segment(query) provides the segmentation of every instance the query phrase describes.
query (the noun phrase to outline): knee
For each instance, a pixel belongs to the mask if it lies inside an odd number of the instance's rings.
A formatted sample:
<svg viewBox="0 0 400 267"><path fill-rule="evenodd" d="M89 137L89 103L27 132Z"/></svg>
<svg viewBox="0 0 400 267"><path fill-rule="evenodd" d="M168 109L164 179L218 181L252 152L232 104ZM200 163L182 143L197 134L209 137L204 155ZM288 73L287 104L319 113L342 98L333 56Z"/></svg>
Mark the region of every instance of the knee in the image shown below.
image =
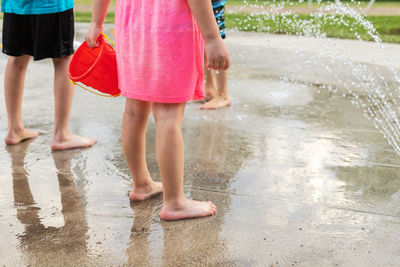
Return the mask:
<svg viewBox="0 0 400 267"><path fill-rule="evenodd" d="M142 121L143 121L147 122L149 115L151 111L151 107L147 107L146 105L141 106L135 105L127 105L124 112L125 116L131 120Z"/></svg>
<svg viewBox="0 0 400 267"><path fill-rule="evenodd" d="M27 66L29 62L31 57L28 55L22 55L24 56L13 57L15 56L10 56L8 59L8 63L12 65L14 67L22 69L27 67L25 66Z"/></svg>
<svg viewBox="0 0 400 267"><path fill-rule="evenodd" d="M180 128L183 120L184 109L185 105L183 104L155 104L153 108L153 115L157 125L169 127L176 127Z"/></svg>
<svg viewBox="0 0 400 267"><path fill-rule="evenodd" d="M130 119L139 120L147 120L148 115L143 112L137 111L139 110L131 109L125 109L124 113L126 114L124 115Z"/></svg>
<svg viewBox="0 0 400 267"><path fill-rule="evenodd" d="M155 117L155 120L157 129L161 129L164 131L169 132L171 133L176 132L181 130L181 123L178 119L174 118L164 117L160 116L162 117Z"/></svg>
<svg viewBox="0 0 400 267"><path fill-rule="evenodd" d="M55 58L52 59L54 66L68 66L72 56L65 56L67 57Z"/></svg>

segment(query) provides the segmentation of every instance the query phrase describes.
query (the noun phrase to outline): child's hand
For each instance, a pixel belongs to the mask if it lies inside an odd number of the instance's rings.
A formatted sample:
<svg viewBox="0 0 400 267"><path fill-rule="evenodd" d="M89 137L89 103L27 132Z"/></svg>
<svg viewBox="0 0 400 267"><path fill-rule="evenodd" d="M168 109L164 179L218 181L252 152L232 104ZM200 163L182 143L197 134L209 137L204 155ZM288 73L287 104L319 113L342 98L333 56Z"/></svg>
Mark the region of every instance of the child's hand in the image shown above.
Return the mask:
<svg viewBox="0 0 400 267"><path fill-rule="evenodd" d="M93 23L91 23L89 28L87 32L85 37L86 41L90 48L94 48L99 46L100 44L98 40L101 35L103 31L103 27L102 26L98 26Z"/></svg>
<svg viewBox="0 0 400 267"><path fill-rule="evenodd" d="M217 70L226 70L229 68L230 64L230 58L229 53L225 44L221 38L216 38L212 40L206 40L205 43L205 51L206 59L207 62L205 67Z"/></svg>

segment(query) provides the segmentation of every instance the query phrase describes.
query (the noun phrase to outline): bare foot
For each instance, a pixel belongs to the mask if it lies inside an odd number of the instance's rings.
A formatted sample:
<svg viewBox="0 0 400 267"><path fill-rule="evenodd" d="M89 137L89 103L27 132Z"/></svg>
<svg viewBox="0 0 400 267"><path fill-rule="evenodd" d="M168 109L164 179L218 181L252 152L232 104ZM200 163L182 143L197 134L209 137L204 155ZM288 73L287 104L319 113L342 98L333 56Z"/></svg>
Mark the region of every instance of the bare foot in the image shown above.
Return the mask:
<svg viewBox="0 0 400 267"><path fill-rule="evenodd" d="M39 134L39 132L35 131L30 131L23 128L23 129L17 131L13 131L9 130L4 140L7 145L14 145L20 143L25 140L34 138L38 136Z"/></svg>
<svg viewBox="0 0 400 267"><path fill-rule="evenodd" d="M150 185L145 187L132 187L132 189L129 195L130 200L133 201L139 201L147 199L158 195L162 193L162 184L159 182L154 182Z"/></svg>
<svg viewBox="0 0 400 267"><path fill-rule="evenodd" d="M231 102L231 100L230 96L215 96L212 100L206 103L199 108L202 110L213 110L222 108L230 106Z"/></svg>
<svg viewBox="0 0 400 267"><path fill-rule="evenodd" d="M209 202L204 202L191 200L186 198L178 205L170 205L164 202L163 208L160 213L160 218L163 220L176 220L194 218L210 216L215 214L217 209L213 203Z"/></svg>
<svg viewBox="0 0 400 267"><path fill-rule="evenodd" d="M201 98L203 99L192 100L191 103L203 103L204 105L205 101L206 103L205 98Z"/></svg>
<svg viewBox="0 0 400 267"><path fill-rule="evenodd" d="M194 103L205 103L210 101L215 97L216 91L214 88L205 88L205 97L202 99L191 101Z"/></svg>
<svg viewBox="0 0 400 267"><path fill-rule="evenodd" d="M206 88L205 91L205 96L204 100L207 102L211 101L216 95L216 89L211 87L212 88Z"/></svg>
<svg viewBox="0 0 400 267"><path fill-rule="evenodd" d="M54 151L66 150L70 149L81 148L87 148L93 146L96 142L95 140L71 134L65 137L61 140L56 140L56 138L54 137L51 145L51 149Z"/></svg>

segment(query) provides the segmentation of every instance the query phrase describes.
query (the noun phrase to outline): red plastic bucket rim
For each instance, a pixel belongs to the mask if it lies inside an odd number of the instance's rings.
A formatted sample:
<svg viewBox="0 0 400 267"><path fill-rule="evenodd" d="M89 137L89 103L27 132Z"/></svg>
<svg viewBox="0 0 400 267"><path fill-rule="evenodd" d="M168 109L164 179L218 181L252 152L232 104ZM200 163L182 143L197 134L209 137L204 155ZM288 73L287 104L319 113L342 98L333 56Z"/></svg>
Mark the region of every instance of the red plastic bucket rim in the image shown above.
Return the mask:
<svg viewBox="0 0 400 267"><path fill-rule="evenodd" d="M101 35L101 38L99 38L100 46L100 50L96 59L93 64L89 67L87 71L81 75L76 77L71 75L71 71L69 71L69 73L70 79L74 81L75 82L79 82L87 77L92 71L97 64L100 58L102 57L104 48L106 44L103 37ZM79 47L75 53L76 53L82 49L84 49L83 44L87 43L85 40L84 43ZM76 59L73 57L71 61L70 67L70 69Z"/></svg>

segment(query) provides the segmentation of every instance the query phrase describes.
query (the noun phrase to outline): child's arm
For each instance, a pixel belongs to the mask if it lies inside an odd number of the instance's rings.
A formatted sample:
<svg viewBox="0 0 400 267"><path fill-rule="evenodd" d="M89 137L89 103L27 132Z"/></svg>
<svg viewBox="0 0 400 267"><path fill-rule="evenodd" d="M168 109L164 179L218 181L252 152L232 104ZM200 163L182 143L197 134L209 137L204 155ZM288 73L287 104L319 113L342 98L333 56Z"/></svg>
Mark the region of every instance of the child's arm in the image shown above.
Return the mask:
<svg viewBox="0 0 400 267"><path fill-rule="evenodd" d="M88 43L89 47L93 48L99 46L98 39L101 34L102 34L103 30L103 25L107 10L110 0L93 0L92 5L92 19L91 24L86 35L86 42Z"/></svg>
<svg viewBox="0 0 400 267"><path fill-rule="evenodd" d="M188 0L188 3L195 18L205 41L205 51L207 62L206 67L215 69L220 70L225 70L229 68L230 62L229 54L225 44L220 36L219 29L215 20L214 15L212 9L211 0Z"/></svg>

